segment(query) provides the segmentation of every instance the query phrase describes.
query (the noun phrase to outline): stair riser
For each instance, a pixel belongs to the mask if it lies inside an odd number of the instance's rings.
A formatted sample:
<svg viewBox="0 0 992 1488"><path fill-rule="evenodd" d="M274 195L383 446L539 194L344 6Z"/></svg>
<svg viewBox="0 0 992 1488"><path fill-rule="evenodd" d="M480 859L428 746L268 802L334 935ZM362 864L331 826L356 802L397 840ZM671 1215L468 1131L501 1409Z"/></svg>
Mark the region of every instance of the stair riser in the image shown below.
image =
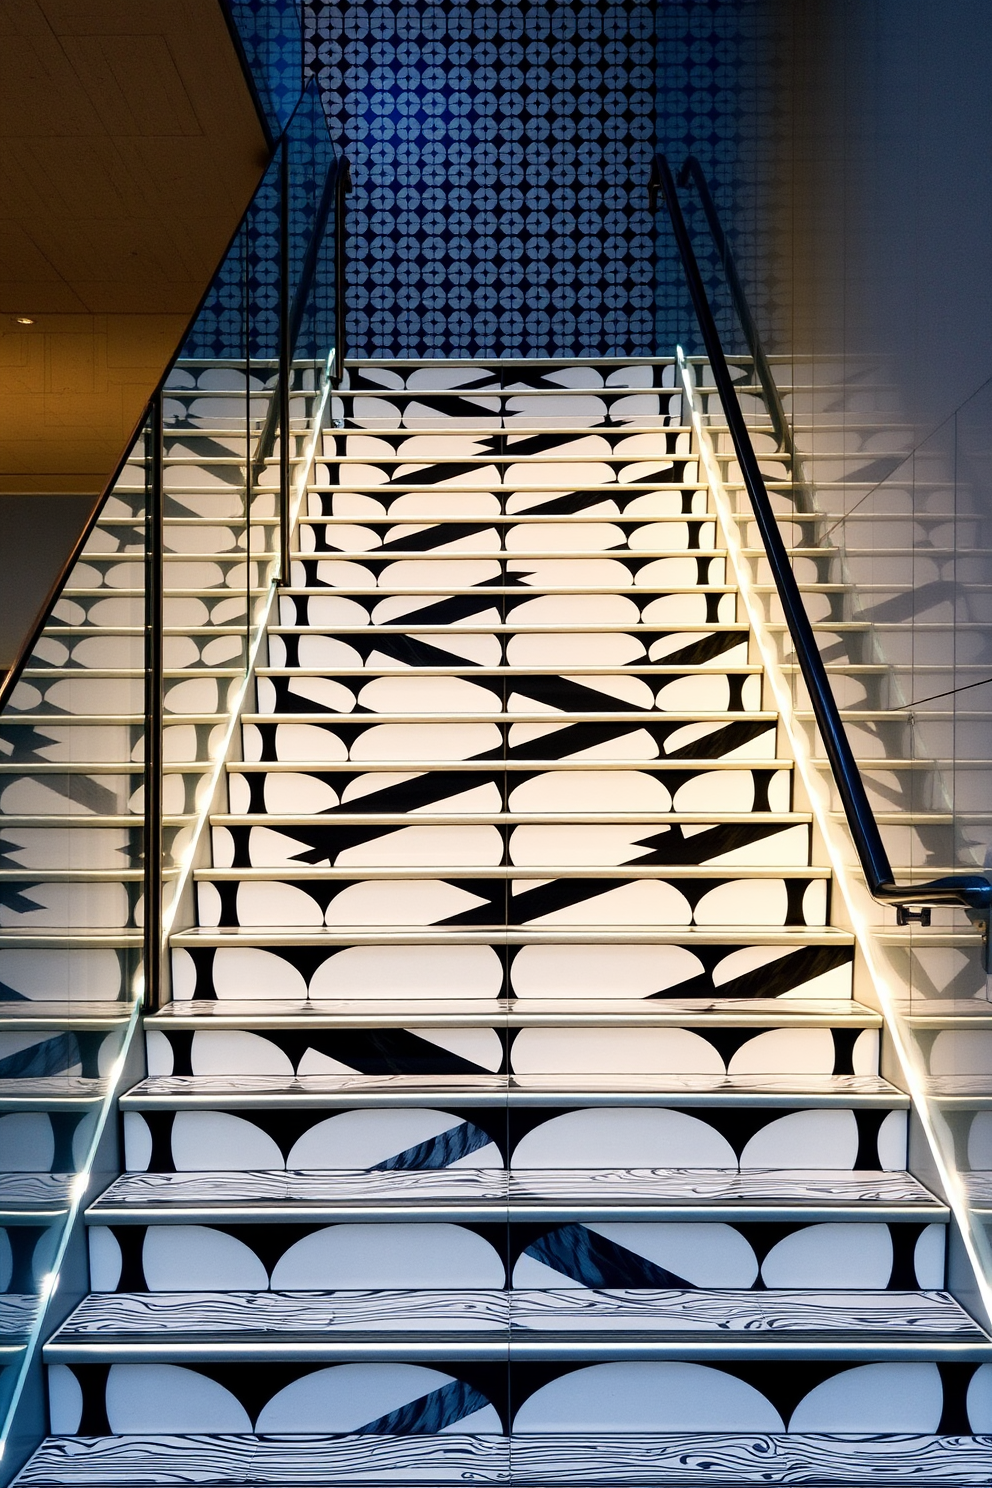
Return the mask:
<svg viewBox="0 0 992 1488"><path fill-rule="evenodd" d="M673 1287L751 1290L758 1300L768 1287L803 1291L837 1290L839 1307L850 1305L846 1294L875 1290L941 1289L945 1283L945 1227L939 1223L829 1222L721 1220L684 1222L518 1218L513 1222L486 1217L473 1223L412 1221L383 1213L338 1224L309 1218L303 1210L292 1223L230 1221L205 1213L168 1224L93 1224L88 1230L92 1287L98 1292L253 1291L448 1291L502 1293L509 1286L534 1290ZM409 1326L401 1309L396 1309L396 1327ZM451 1325L466 1328L465 1316Z"/></svg>
<svg viewBox="0 0 992 1488"><path fill-rule="evenodd" d="M450 433L439 438L385 433L375 436L329 432L324 434L321 449L322 459L347 458L374 461L378 459L420 462L426 460L456 461L492 458L501 460L523 457L539 459L542 452L557 459L574 454L580 458L623 456L639 459L672 456L693 457L691 429L631 433L625 431L576 434L570 438L547 440L543 434L502 437Z"/></svg>
<svg viewBox="0 0 992 1488"><path fill-rule="evenodd" d="M522 868L558 864L592 867L659 860L688 865L802 867L810 862L810 829L803 824L776 829L703 825L688 832L660 821L625 828L605 825L462 825L389 827L324 825L289 827L213 827L213 862L216 867L276 867L291 870L302 865L348 867L448 867L511 864ZM41 857L45 844L38 845L28 833L14 831L20 861L35 847L34 857ZM118 866L121 848L114 852L105 843L101 861L77 866Z"/></svg>
<svg viewBox="0 0 992 1488"><path fill-rule="evenodd" d="M450 760L434 769L418 767L416 762L401 762L392 770L362 770L366 762L328 761L326 771L316 771L287 759L283 770L248 769L233 763L228 770L230 813L324 815L341 805L346 809L408 811L438 808L454 799L470 808L527 812L584 811L592 801L603 811L652 810L744 812L755 811L788 812L792 806L792 770L787 768L731 763L717 770L700 763L633 761L615 769L597 768L596 758L571 758L556 764L539 759L529 767L517 761L472 760L464 745L460 755L452 746ZM528 759L533 759L534 744L528 745ZM321 728L314 743L325 736Z"/></svg>
<svg viewBox="0 0 992 1488"><path fill-rule="evenodd" d="M45 1005L56 999L77 1004L95 1000L111 1002L130 997L132 980L137 970L140 948L26 948L9 946L0 948L0 981L18 1000L36 1004L39 1013L44 1015Z"/></svg>
<svg viewBox="0 0 992 1488"><path fill-rule="evenodd" d="M52 714L53 723L64 724L66 715L107 716L126 716L134 719L135 742L140 732L144 706L144 680L142 676L127 678L91 676L81 674L70 678L64 677L44 685L35 680L18 684L10 700L14 723L18 712L40 715ZM167 679L164 688L164 706L167 714L215 714L224 712L241 687L243 679L226 676L196 675L194 671L189 677ZM116 758L130 758L130 748ZM241 643L232 659L236 662ZM39 740L43 752L45 740Z"/></svg>
<svg viewBox="0 0 992 1488"><path fill-rule="evenodd" d="M878 1033L872 1029L780 1029L762 1030L691 1028L543 1028L507 1029L499 1025L497 1011L492 1028L452 1027L442 1031L412 1028L305 1031L148 1031L146 1037L149 1075L280 1075L334 1073L446 1075L514 1072L520 1074L692 1074L876 1074L878 1070ZM5 1036L0 1033L0 1060Z"/></svg>
<svg viewBox="0 0 992 1488"><path fill-rule="evenodd" d="M511 1423L518 1430L550 1433L616 1431L607 1401L623 1400L620 1415L629 1430L679 1430L695 1426L756 1431L782 1430L787 1423L796 1431L881 1433L908 1430L911 1416L917 1429L937 1430L944 1418L968 1423L968 1394L981 1364L939 1365L929 1362L837 1367L829 1363L742 1364L725 1369L685 1363L574 1364L566 1360L529 1369L521 1360L508 1380L505 1353L502 1362L458 1365L438 1358L439 1369L420 1362L315 1366L305 1364L212 1364L193 1369L138 1364L106 1365L55 1366L50 1373L52 1425L54 1432L90 1435L189 1430L192 1417L199 1432L314 1433L362 1429L364 1434L419 1435L456 1428L486 1435L502 1435ZM987 1422L984 1376L970 1390L977 1427ZM688 1421L685 1400L699 1399Z"/></svg>
<svg viewBox="0 0 992 1488"><path fill-rule="evenodd" d="M316 947L209 947L173 949L173 992L178 999L284 999L297 1005L309 996L317 1000L358 999L432 1000L439 995L477 998L481 1004L499 997L631 997L693 996L729 998L779 997L791 994L806 997L851 997L852 949L848 946L805 946L798 948L755 948L742 944L688 947L683 945L575 945L547 943L528 946L403 944L401 936L395 945L343 945L334 951Z"/></svg>
<svg viewBox="0 0 992 1488"><path fill-rule="evenodd" d="M490 926L505 919L523 926L611 924L618 927L707 925L823 927L827 922L827 881L822 878L757 878L748 882L742 869L736 881L692 879L671 883L658 879L624 879L619 869L613 878L549 878L541 884L506 871L505 876L436 879L425 876L408 879L364 880L359 869L350 880L313 882L272 879L256 882L197 883L198 918L201 926L283 926L287 927L415 925Z"/></svg>
<svg viewBox="0 0 992 1488"><path fill-rule="evenodd" d="M304 1096L280 1109L235 1105L218 1096L212 1109L125 1111L125 1165L130 1172L168 1172L349 1169L490 1168L692 1168L737 1171L775 1168L838 1171L906 1169L907 1117L902 1110L786 1107L754 1104L727 1110L727 1097L713 1096L709 1104L676 1108L616 1103L607 1107L521 1104L496 1090L488 1101L476 1097L413 1100L395 1096L390 1104L363 1106L342 1092L339 1109L300 1104Z"/></svg>
<svg viewBox="0 0 992 1488"><path fill-rule="evenodd" d="M122 1041L122 1030L107 1031L0 1031L0 1080L11 1081L60 1076L94 1079L108 1074L120 1052ZM28 1151L26 1146L13 1160L24 1159ZM3 1166L8 1169L12 1160L9 1156Z"/></svg>
<svg viewBox="0 0 992 1488"><path fill-rule="evenodd" d="M264 752L270 759L277 748L305 747L307 760L370 762L383 759L409 760L466 759L512 753L532 759L590 758L592 750L609 757L647 764L662 758L775 759L779 734L774 720L745 718L688 723L683 717L670 721L646 721L636 716L607 722L578 718L557 722L552 713L546 722L507 723L500 720L490 693L480 686L471 711L495 716L463 722L377 720L372 717L295 725L295 736L284 725L268 724L257 726ZM282 687L265 678L258 680L259 706L263 712L297 713L331 712L331 701L344 713L348 697L333 697L341 685L329 680L308 677ZM546 712L522 695L516 712ZM430 711L431 682L424 678L423 711ZM250 735L246 742L249 750L255 741Z"/></svg>
<svg viewBox="0 0 992 1488"><path fill-rule="evenodd" d="M84 927L88 930L122 930L136 928L140 918L140 883L93 883L51 880L41 882L26 875L0 884L0 930L61 928L68 926Z"/></svg>
<svg viewBox="0 0 992 1488"><path fill-rule="evenodd" d="M629 713L632 725L642 726L641 715L657 712L681 714L662 734L671 735L677 722L692 728L688 714L701 716L694 732L703 736L717 723L725 728L738 722L738 716L761 712L761 678L753 673L712 668L701 674L675 667L663 674L615 674L611 676L577 676L564 684L554 676L496 673L438 679L434 657L430 672L411 655L409 668L395 668L399 676L375 676L389 658L369 653L369 680L328 670L316 676L263 676L258 680L256 710L260 713L309 714L308 723L248 723L245 727L245 757L256 760L264 746L272 744L272 729L279 728L274 743L282 741L292 759L306 758L302 748L321 748L321 732L333 735L333 714L409 714L411 723L420 714L490 714L496 723L501 713L544 714L566 714L573 727L587 714L609 713L615 730L617 714ZM330 714L322 730L313 716L320 713ZM708 719L705 714L730 714L726 719ZM367 729L374 718L367 716L360 720ZM603 726L592 718L587 726Z"/></svg>

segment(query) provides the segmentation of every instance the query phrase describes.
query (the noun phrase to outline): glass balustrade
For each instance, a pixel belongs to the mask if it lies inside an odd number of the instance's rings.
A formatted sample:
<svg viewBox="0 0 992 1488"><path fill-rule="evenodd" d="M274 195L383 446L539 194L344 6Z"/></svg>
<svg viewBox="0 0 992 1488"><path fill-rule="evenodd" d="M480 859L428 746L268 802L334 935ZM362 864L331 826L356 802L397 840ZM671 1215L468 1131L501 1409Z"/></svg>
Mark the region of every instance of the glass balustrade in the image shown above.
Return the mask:
<svg viewBox="0 0 992 1488"><path fill-rule="evenodd" d="M992 779L992 388L984 387L907 454L882 369L866 364L862 375L780 359L758 366L727 300L715 306L722 339L775 515L897 883L912 884L992 868L990 793ZM772 674L778 673L795 744L807 761L810 797L819 797L842 892L834 898L833 921L860 931L855 995L889 1014L891 1077L913 1088L923 1124L914 1148L919 1176L953 1200L962 1230L951 1282L987 1311L992 1297L992 1012L983 931L962 906L937 905L900 925L895 909L869 897L769 564L707 361L697 356L686 363L700 424L705 426L737 544L745 591L759 614ZM788 416L786 439L778 426L778 408Z"/></svg>
<svg viewBox="0 0 992 1488"><path fill-rule="evenodd" d="M38 1347L84 1292L86 1271L79 1211L119 1171L115 1093L142 1075L140 1040L130 1040L139 1014L168 992L162 949L168 931L192 925L191 872L207 854L207 810L220 800L240 709L251 700L251 669L277 598L283 541L300 498L326 413L336 316L334 153L315 91L297 102L269 167L181 351L64 577L63 586L0 699L0 1315L0 1438L14 1466L44 1431Z"/></svg>

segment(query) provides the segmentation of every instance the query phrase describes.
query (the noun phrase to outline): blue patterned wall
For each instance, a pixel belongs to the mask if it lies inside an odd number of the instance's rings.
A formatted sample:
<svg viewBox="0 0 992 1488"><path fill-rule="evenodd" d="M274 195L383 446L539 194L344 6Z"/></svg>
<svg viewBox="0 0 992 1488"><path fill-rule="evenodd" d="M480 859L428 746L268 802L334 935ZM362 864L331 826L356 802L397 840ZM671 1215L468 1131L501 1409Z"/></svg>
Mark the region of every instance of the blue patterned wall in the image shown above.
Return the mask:
<svg viewBox="0 0 992 1488"><path fill-rule="evenodd" d="M332 133L351 160L355 189L350 201L349 350L353 355L412 357L642 355L692 340L692 324L661 217L656 234L646 208L645 184L655 143L668 148L677 164L691 146L706 165L722 208L734 219L742 153L748 153L758 99L759 0L440 0L306 0L309 63L319 82Z"/></svg>
<svg viewBox="0 0 992 1488"><path fill-rule="evenodd" d="M691 148L701 159L745 271L770 258L756 207L762 174L770 175L767 122L774 117L769 79L775 40L761 0L498 0L306 0L307 56L334 141L350 158L355 188L349 200L349 350L352 355L390 357L520 357L669 354L676 342L701 349L664 212L651 221L645 189L652 152L662 146L676 167ZM241 357L248 325L252 356L275 356L278 330L278 180L273 169L183 351L190 357ZM300 259L329 152L314 98L308 97L294 123L293 257ZM323 357L333 334L329 263L298 351ZM718 313L726 308L725 285L700 220L695 220L697 247ZM777 310L766 285L750 285L759 324L774 328ZM721 314L730 349L736 345L732 319Z"/></svg>

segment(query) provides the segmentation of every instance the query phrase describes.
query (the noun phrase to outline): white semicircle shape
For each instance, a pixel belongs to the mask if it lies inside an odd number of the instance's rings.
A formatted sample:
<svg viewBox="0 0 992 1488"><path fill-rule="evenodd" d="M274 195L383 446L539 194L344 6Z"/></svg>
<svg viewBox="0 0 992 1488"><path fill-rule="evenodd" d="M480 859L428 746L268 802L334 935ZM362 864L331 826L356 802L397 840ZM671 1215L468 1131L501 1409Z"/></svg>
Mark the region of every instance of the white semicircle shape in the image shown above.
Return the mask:
<svg viewBox="0 0 992 1488"><path fill-rule="evenodd" d="M201 1433L210 1434L251 1432L252 1424L244 1407L232 1393L206 1375L185 1367L165 1364L120 1364L111 1366L106 1384L106 1409L111 1432L115 1435L132 1435L142 1433Z"/></svg>
<svg viewBox="0 0 992 1488"><path fill-rule="evenodd" d="M512 1164L515 1169L540 1169L659 1168L672 1167L738 1169L735 1154L726 1139L701 1119L674 1110L618 1107L572 1111L552 1118L527 1133L516 1146Z"/></svg>
<svg viewBox="0 0 992 1488"><path fill-rule="evenodd" d="M569 1373L536 1391L519 1408L513 1421L514 1432L541 1434L580 1432L782 1432L784 1423L772 1404L753 1386L717 1369L704 1365L680 1362L615 1362L592 1365Z"/></svg>
<svg viewBox="0 0 992 1488"><path fill-rule="evenodd" d="M496 1250L478 1234L452 1223L378 1224L348 1224L326 1227L298 1241L277 1262L272 1275L272 1288L285 1290L472 1289L504 1287L506 1270Z"/></svg>
<svg viewBox="0 0 992 1488"><path fill-rule="evenodd" d="M294 1381L274 1395L261 1411L255 1428L257 1433L347 1433L377 1420L452 1383L452 1377L437 1370L404 1363L350 1363L316 1370Z"/></svg>
<svg viewBox="0 0 992 1488"><path fill-rule="evenodd" d="M789 1424L790 1432L817 1433L936 1433L943 1409L943 1391L940 1373L935 1363L873 1363L842 1370L811 1390L793 1411Z"/></svg>

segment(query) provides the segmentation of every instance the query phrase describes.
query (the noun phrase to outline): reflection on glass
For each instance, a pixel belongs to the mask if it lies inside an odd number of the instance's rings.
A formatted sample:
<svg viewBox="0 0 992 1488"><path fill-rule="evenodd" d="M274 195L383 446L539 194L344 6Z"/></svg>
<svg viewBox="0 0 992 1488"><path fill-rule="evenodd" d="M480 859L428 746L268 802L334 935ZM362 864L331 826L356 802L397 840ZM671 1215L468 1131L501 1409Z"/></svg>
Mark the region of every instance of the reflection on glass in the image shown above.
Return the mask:
<svg viewBox="0 0 992 1488"><path fill-rule="evenodd" d="M333 208L324 216L313 205L334 200L327 181L335 160L316 96L310 93L290 123L285 146L290 188L288 489L283 490L279 258L272 269L272 234L279 236L282 157L277 152L161 394L161 465L157 458L157 410L149 414L0 710L0 1440L6 1441L38 1346L76 1301L63 1264L69 1246L82 1244L72 1220L119 1170L113 1104L118 1084L141 1076L139 1041L130 1041L160 947L146 944L146 802L162 801L162 858L149 876L160 901L163 933L192 924L192 873L206 847L207 812L224 787L223 763L231 747L264 623L277 604L281 501L295 507L323 415L334 324ZM146 685L153 659L161 660L161 781L152 780ZM150 642L152 575L161 563L164 626Z"/></svg>
<svg viewBox="0 0 992 1488"><path fill-rule="evenodd" d="M779 446L749 359L740 356L732 367L771 497L846 729L898 883L992 869L992 388L984 387L907 453L910 431L885 404L882 369L778 364L777 379L800 454L795 468ZM869 965L858 964L856 994L860 1001L883 1005L906 1057L896 1078L910 1086L930 1127L932 1151L919 1148L927 1182L956 1202L989 1299L992 1289L992 1011L981 930L957 907L934 907L927 920L898 925L892 910L873 903L866 893L782 613L706 363L697 363L694 374L741 539L743 556L778 664L790 690L793 720L827 800L847 862L848 899Z"/></svg>

